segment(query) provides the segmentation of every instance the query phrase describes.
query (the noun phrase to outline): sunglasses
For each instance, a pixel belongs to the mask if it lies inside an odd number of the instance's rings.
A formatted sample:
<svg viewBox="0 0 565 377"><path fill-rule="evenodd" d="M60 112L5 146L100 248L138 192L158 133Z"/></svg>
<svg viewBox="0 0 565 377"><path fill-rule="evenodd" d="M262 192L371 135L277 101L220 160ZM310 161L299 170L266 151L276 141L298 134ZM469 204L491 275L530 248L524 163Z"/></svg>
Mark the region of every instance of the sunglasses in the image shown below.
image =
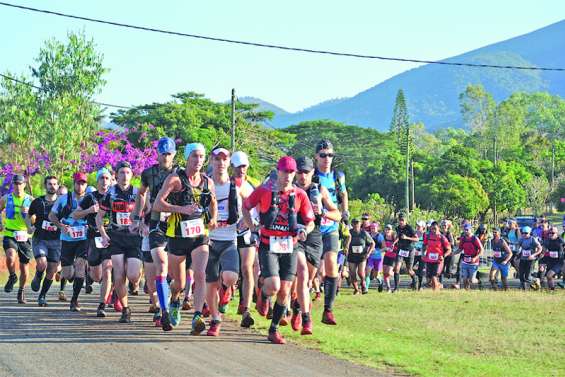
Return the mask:
<svg viewBox="0 0 565 377"><path fill-rule="evenodd" d="M297 173L300 174L308 174L312 171L302 170L298 170Z"/></svg>
<svg viewBox="0 0 565 377"><path fill-rule="evenodd" d="M317 155L321 158L325 158L328 157L332 158L336 155L333 153L320 153Z"/></svg>

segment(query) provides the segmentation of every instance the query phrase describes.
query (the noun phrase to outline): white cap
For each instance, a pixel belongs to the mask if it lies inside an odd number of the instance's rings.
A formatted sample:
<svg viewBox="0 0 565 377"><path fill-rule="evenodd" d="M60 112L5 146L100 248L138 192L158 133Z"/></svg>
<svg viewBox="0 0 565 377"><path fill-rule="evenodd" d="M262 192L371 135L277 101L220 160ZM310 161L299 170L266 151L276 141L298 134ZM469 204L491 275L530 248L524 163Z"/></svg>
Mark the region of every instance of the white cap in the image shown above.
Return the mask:
<svg viewBox="0 0 565 377"><path fill-rule="evenodd" d="M231 158L231 163L234 167L238 167L244 165L249 166L249 161L248 157L246 153L242 151L238 151L234 152Z"/></svg>

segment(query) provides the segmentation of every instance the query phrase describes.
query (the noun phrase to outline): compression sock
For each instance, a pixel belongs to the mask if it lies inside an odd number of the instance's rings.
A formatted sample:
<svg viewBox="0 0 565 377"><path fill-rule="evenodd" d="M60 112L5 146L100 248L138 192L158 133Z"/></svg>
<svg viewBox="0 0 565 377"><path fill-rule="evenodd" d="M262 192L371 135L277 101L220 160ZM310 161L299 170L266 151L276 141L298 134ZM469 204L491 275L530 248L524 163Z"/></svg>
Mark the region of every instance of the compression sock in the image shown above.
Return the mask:
<svg viewBox="0 0 565 377"><path fill-rule="evenodd" d="M76 277L74 278L73 287L73 292L72 299L73 301L77 301L79 295L84 283L84 278L80 278Z"/></svg>
<svg viewBox="0 0 565 377"><path fill-rule="evenodd" d="M277 302L275 302L273 310L273 314L272 321L270 327L269 332L274 332L277 330L279 323L284 315L287 309L285 305L282 305Z"/></svg>
<svg viewBox="0 0 565 377"><path fill-rule="evenodd" d="M52 284L53 280L52 280L45 278L43 281L41 290L39 295L45 297Z"/></svg>
<svg viewBox="0 0 565 377"><path fill-rule="evenodd" d="M162 310L168 312L169 306L169 285L165 277L161 276L156 276L155 278L156 290L160 306Z"/></svg>
<svg viewBox="0 0 565 377"><path fill-rule="evenodd" d="M324 282L324 310L331 310L333 306L335 300L337 288L337 277L325 277Z"/></svg>
<svg viewBox="0 0 565 377"><path fill-rule="evenodd" d="M365 279L365 285L368 290L370 288L371 278L370 276L366 276Z"/></svg>
<svg viewBox="0 0 565 377"><path fill-rule="evenodd" d="M395 272L394 275L394 279L395 289L396 291L399 287L400 274Z"/></svg>
<svg viewBox="0 0 565 377"><path fill-rule="evenodd" d="M65 289L65 288L67 281L65 278L61 278L60 283L60 291L64 291Z"/></svg>

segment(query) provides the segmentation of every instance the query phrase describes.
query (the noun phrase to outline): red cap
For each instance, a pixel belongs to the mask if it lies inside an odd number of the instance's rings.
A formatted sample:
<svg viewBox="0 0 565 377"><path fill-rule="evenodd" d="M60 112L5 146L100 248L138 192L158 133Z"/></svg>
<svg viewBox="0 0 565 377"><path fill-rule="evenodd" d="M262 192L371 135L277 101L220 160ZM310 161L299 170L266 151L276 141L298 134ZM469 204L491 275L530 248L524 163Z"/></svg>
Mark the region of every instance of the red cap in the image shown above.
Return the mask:
<svg viewBox="0 0 565 377"><path fill-rule="evenodd" d="M277 164L277 169L281 171L292 172L296 172L297 170L297 165L295 159L290 156L284 156L279 159L279 160Z"/></svg>
<svg viewBox="0 0 565 377"><path fill-rule="evenodd" d="M87 182L87 176L85 173L81 172L78 172L74 174L73 177L74 182Z"/></svg>

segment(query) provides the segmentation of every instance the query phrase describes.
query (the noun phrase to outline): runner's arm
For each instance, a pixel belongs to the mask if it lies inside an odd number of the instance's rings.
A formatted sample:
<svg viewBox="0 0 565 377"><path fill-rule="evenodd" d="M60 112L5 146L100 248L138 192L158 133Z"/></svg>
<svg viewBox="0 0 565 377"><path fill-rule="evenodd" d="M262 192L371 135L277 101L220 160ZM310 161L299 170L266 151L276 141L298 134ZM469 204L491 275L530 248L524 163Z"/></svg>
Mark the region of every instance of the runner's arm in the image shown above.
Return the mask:
<svg viewBox="0 0 565 377"><path fill-rule="evenodd" d="M148 188L142 181L142 183L138 191L138 194L135 199L135 205L132 214L134 220L140 219L143 215L146 204Z"/></svg>
<svg viewBox="0 0 565 377"><path fill-rule="evenodd" d="M165 180L162 187L157 195L153 206L153 210L157 212L168 212L183 213L183 207L171 204L166 202L166 198L167 199L171 192L181 190L181 185L180 178L175 174L170 174Z"/></svg>
<svg viewBox="0 0 565 377"><path fill-rule="evenodd" d="M503 264L507 264L512 258L513 257L513 253L507 242L505 240L501 240L503 241L503 247L505 251L506 251L508 256L507 257L503 262Z"/></svg>
<svg viewBox="0 0 565 377"><path fill-rule="evenodd" d="M208 225L210 229L213 229L217 227L217 210L218 208L217 201L215 193L215 186L213 180L207 177L204 179L208 179L208 185L210 192L211 196L210 211L210 220Z"/></svg>
<svg viewBox="0 0 565 377"><path fill-rule="evenodd" d="M340 221L342 216L337 206L333 202L330 197L328 190L324 187L320 185L320 191L322 195L322 200L323 208L327 211L322 216L326 218L335 221Z"/></svg>

